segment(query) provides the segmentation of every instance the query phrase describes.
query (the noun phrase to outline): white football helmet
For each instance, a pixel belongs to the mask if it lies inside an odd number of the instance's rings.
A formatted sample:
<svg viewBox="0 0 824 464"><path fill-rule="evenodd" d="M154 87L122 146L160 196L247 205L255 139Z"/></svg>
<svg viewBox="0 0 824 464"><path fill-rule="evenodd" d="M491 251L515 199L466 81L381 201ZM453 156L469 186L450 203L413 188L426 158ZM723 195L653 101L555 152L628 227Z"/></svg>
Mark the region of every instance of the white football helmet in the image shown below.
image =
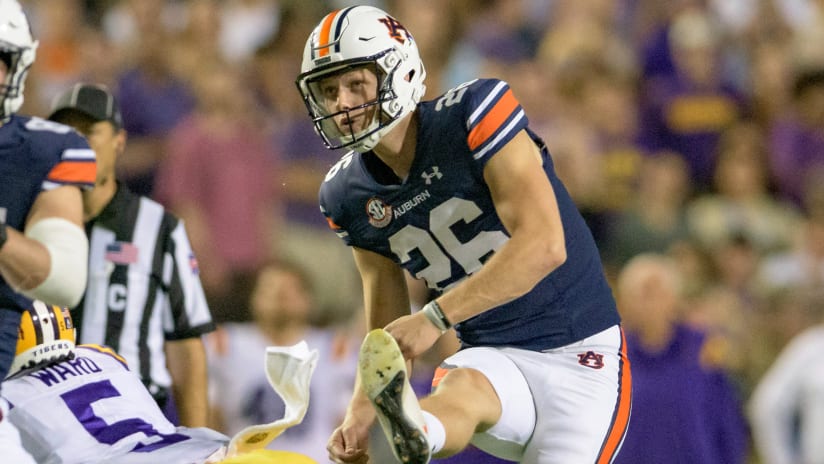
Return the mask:
<svg viewBox="0 0 824 464"><path fill-rule="evenodd" d="M22 313L15 356L7 376L9 378L23 371L74 357L75 343L75 330L69 310L65 308L53 305L48 305L41 301L35 300L31 308L27 309Z"/></svg>
<svg viewBox="0 0 824 464"><path fill-rule="evenodd" d="M0 120L5 121L20 108L23 102L23 92L26 75L35 58L38 42L33 40L27 19L20 5L17 0L0 0L0 58L8 68L7 74L0 87Z"/></svg>
<svg viewBox="0 0 824 464"><path fill-rule="evenodd" d="M305 46L301 70L296 83L308 109L316 130L330 149L349 147L360 152L370 151L385 134L405 116L414 110L425 92L424 80L426 73L413 37L399 22L382 10L369 6L354 6L335 11L327 15L312 32ZM325 106L318 84L324 78L363 66L371 66L378 78L377 100L360 106L336 111ZM337 115L378 105L373 121L364 129L357 132L338 128L333 119Z"/></svg>

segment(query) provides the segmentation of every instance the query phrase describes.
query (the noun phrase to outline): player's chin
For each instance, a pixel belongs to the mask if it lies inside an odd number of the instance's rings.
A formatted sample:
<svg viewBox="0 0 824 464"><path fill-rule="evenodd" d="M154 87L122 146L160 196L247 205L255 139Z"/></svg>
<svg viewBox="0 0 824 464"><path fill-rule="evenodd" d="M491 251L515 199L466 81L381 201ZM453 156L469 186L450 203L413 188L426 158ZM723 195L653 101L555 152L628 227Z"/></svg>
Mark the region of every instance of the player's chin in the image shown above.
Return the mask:
<svg viewBox="0 0 824 464"><path fill-rule="evenodd" d="M338 125L339 129L342 134L350 135L351 134L357 134L364 129L364 125L361 120L361 118L356 119L352 119L341 121Z"/></svg>

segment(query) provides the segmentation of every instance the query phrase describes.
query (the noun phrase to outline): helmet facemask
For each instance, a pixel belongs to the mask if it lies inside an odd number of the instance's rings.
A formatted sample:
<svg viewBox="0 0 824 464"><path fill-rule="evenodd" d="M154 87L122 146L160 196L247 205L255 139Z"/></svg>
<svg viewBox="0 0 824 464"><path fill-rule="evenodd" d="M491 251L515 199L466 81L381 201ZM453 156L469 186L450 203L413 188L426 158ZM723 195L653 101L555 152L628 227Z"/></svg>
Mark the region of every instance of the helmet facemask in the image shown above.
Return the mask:
<svg viewBox="0 0 824 464"><path fill-rule="evenodd" d="M17 50L10 50L4 44L0 44L0 56L4 62L8 63L8 70L2 83L0 83L0 101L2 101L2 105L0 105L0 120L6 121L10 115L17 111L22 104L23 96L24 81L28 70L28 66L22 66L22 57L24 52Z"/></svg>
<svg viewBox="0 0 824 464"><path fill-rule="evenodd" d="M329 70L310 74L302 81L308 90L305 101L315 127L327 146L332 149L347 147L369 146L366 150L370 149L380 139L373 136L382 129L387 128L389 124L400 117L398 105L393 103L398 97L392 86L392 81L397 65L387 74L380 69L376 61L382 57L377 57L365 62L360 61L333 67ZM375 92L376 98L354 107L337 110L327 107L335 102L325 103L321 86L324 81L360 69L366 69L376 77ZM346 122L363 112L371 119L361 130L357 130L350 122L347 126ZM394 113L390 113L386 110L396 109ZM340 125L336 120L341 120Z"/></svg>

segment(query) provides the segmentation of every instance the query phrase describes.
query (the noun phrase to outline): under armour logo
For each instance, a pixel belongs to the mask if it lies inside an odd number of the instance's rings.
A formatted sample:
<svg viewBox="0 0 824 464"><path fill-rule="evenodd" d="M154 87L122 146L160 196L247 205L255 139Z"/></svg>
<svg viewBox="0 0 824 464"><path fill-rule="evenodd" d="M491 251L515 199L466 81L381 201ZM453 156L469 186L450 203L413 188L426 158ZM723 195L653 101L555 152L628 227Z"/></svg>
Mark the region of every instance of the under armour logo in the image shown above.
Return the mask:
<svg viewBox="0 0 824 464"><path fill-rule="evenodd" d="M403 44L405 40L411 38L410 34L407 30L403 25L393 18L387 16L378 20L381 22L387 27L390 37L396 40L400 43ZM403 32L403 35L400 33Z"/></svg>
<svg viewBox="0 0 824 464"><path fill-rule="evenodd" d="M421 177L425 180L426 185L432 185L432 178L441 179L443 176L443 174L439 172L438 166L432 166L432 173L428 173L425 171L421 173Z"/></svg>
<svg viewBox="0 0 824 464"><path fill-rule="evenodd" d="M595 369L599 369L604 367L603 356L602 354L598 354L592 351L587 351L586 353L582 353L577 355L579 364L583 366Z"/></svg>

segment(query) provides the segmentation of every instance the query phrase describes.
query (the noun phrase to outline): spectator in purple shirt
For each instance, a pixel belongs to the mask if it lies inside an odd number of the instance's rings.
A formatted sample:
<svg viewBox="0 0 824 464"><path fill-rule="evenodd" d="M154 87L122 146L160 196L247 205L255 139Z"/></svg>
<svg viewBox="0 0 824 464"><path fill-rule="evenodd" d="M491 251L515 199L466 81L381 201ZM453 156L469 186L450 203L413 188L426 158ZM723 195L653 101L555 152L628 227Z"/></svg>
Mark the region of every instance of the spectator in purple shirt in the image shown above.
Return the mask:
<svg viewBox="0 0 824 464"><path fill-rule="evenodd" d="M743 98L734 87L726 83L723 76L720 58L720 38L707 14L699 10L687 10L678 14L670 24L667 36L675 72L660 74L647 80L644 94L641 143L650 152L670 150L681 154L687 163L697 191L706 190L711 184L715 155L720 133L746 112Z"/></svg>
<svg viewBox="0 0 824 464"><path fill-rule="evenodd" d="M167 136L180 121L191 112L194 106L194 98L188 85L173 73L169 62L171 58L166 47L168 36L162 32L154 35L147 35L141 39L143 44L136 65L122 73L118 79L116 93L120 101L126 129L129 134L129 145L124 157L118 160L119 177L134 192L141 195L152 195L154 187L156 172L166 150Z"/></svg>
<svg viewBox="0 0 824 464"><path fill-rule="evenodd" d="M769 144L771 151L770 163L779 192L801 206L804 186L808 175L824 168L824 68L800 73L794 81L792 110L773 124L770 131Z"/></svg>
<svg viewBox="0 0 824 464"><path fill-rule="evenodd" d="M747 454L748 431L742 409L742 403L727 374L710 354L707 336L702 332L689 328L679 320L679 298L680 277L673 262L662 254L641 254L629 261L618 277L618 301L626 334L628 353L633 369L633 405L632 416L621 452L614 462L618 464L697 464L744 464Z"/></svg>

